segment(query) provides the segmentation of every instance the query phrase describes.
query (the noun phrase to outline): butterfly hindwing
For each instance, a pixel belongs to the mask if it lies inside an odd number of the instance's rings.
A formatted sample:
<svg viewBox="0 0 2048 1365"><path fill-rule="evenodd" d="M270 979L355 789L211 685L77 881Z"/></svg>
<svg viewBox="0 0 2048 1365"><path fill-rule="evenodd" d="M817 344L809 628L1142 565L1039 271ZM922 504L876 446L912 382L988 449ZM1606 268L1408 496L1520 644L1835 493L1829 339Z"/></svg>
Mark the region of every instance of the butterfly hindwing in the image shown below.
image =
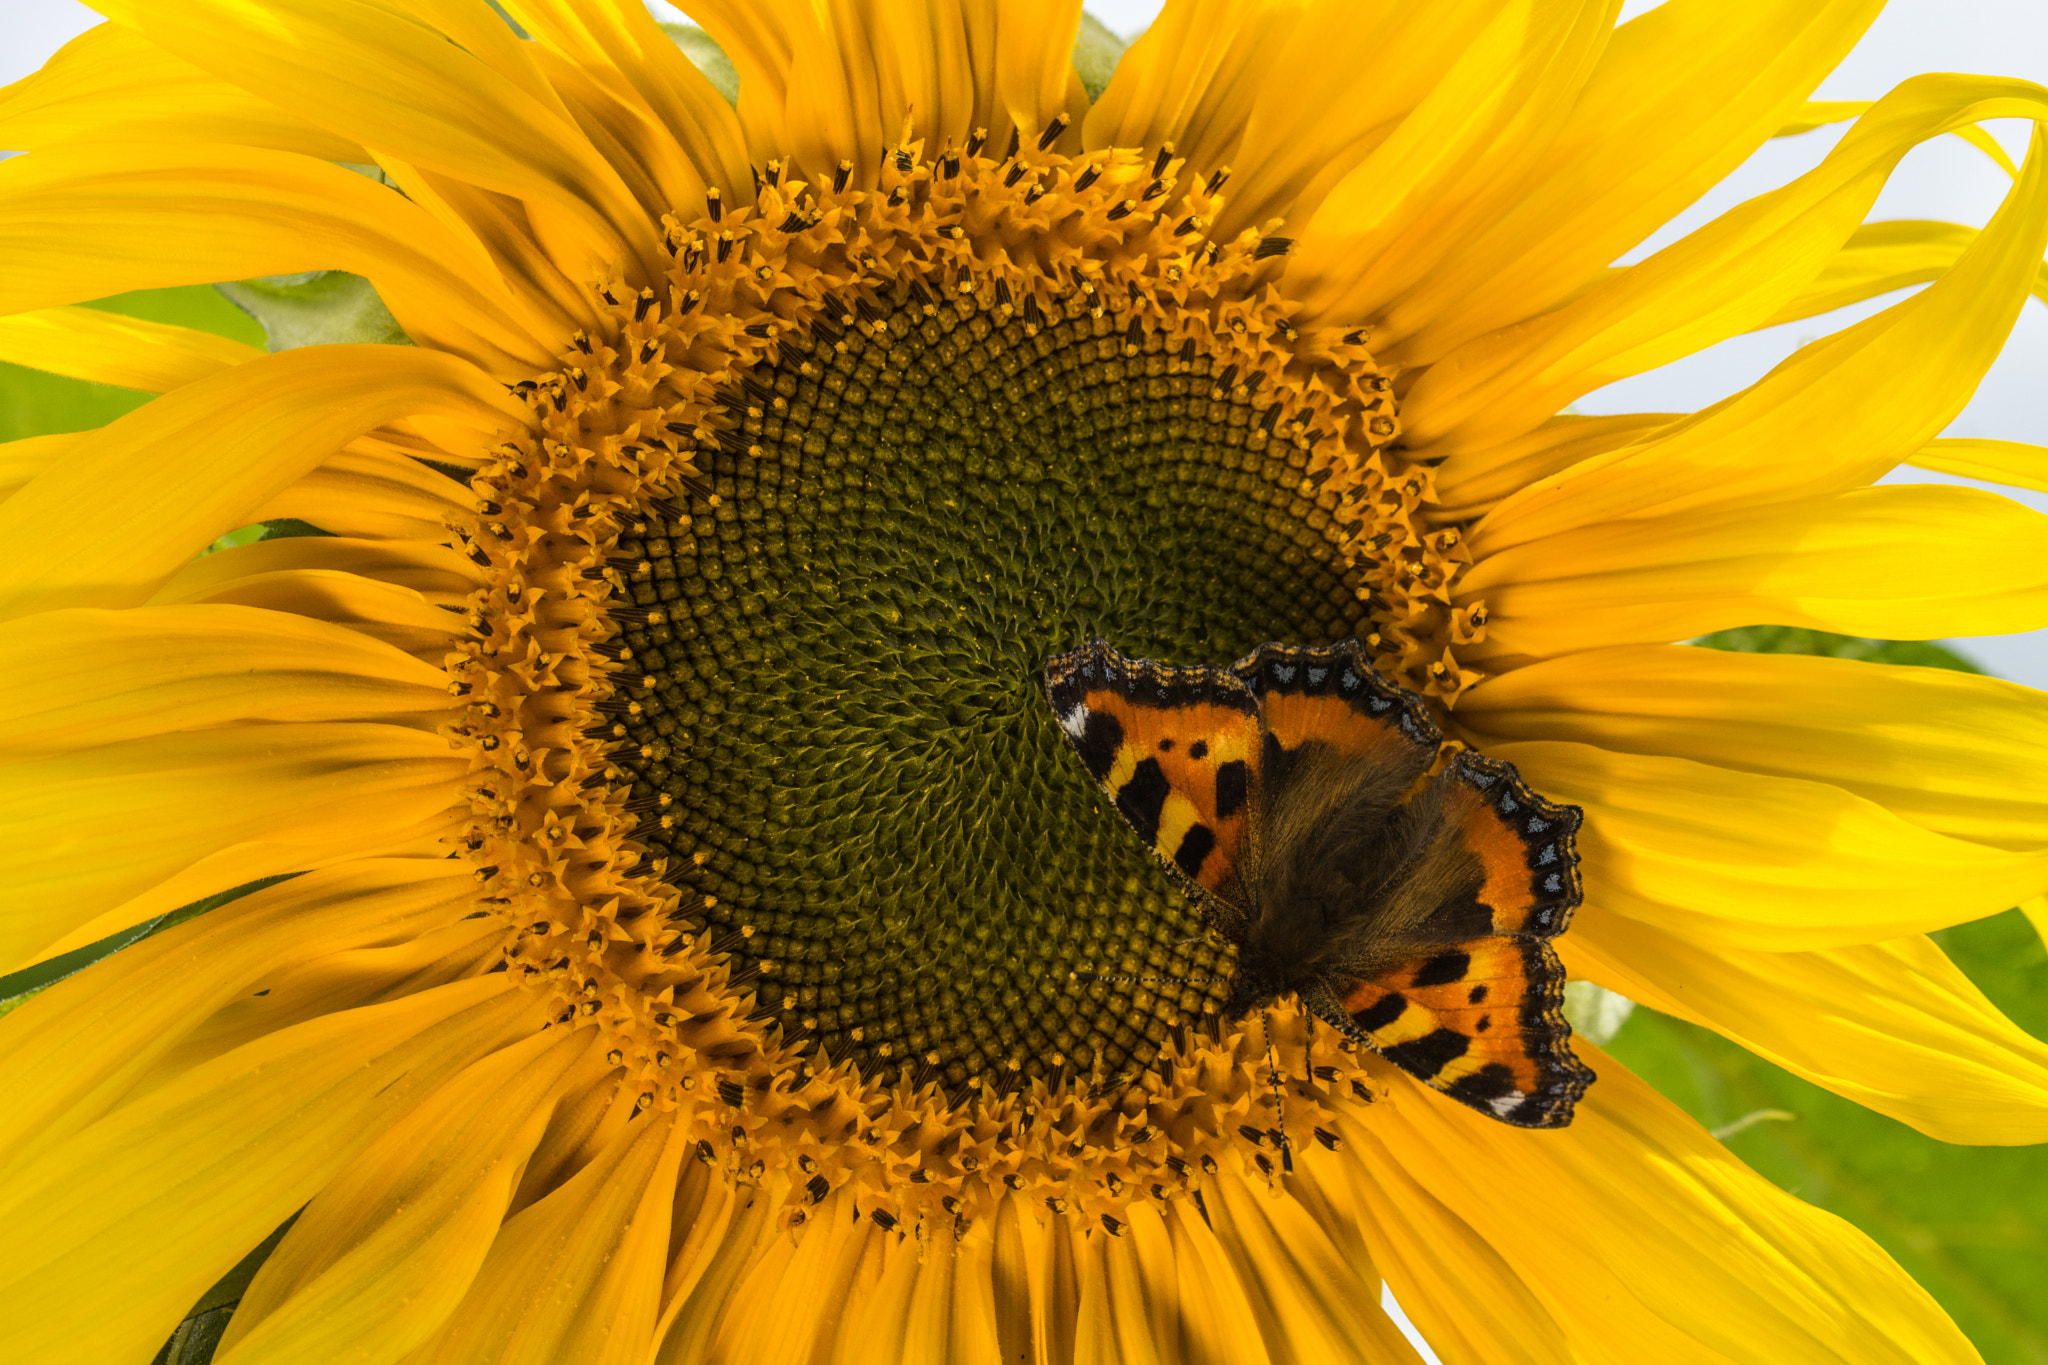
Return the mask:
<svg viewBox="0 0 2048 1365"><path fill-rule="evenodd" d="M1433 1088L1505 1122L1534 1129L1568 1124L1576 1101L1593 1077L1568 1048L1570 1030L1561 1013L1564 972L1553 950L1544 941L1494 935L1456 945L1366 981L1324 983L1350 1032L1363 1036L1385 1058Z"/></svg>
<svg viewBox="0 0 2048 1365"><path fill-rule="evenodd" d="M1196 666L1171 667L1130 659L1098 640L1047 662L1048 691L1056 719L1088 769L1138 835L1172 873L1243 911L1236 875L1257 774L1258 705L1244 685L1226 670Z"/></svg>

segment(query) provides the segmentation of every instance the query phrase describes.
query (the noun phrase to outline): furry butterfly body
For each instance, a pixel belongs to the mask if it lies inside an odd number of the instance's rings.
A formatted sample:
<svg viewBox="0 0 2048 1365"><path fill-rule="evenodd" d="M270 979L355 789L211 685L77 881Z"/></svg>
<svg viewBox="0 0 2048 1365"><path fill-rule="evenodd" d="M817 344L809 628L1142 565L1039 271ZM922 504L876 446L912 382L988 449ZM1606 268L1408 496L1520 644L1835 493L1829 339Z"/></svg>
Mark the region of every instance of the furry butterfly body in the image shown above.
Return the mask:
<svg viewBox="0 0 2048 1365"><path fill-rule="evenodd" d="M1581 895L1574 839L1580 812L1531 793L1512 766L1466 750L1430 774L1442 739L1419 698L1379 677L1356 640L1318 649L1268 643L1227 669L1171 666L1125 657L1100 639L1047 662L1048 693L1058 723L1114 806L1239 953L1224 1012L1235 1019L1285 994L1442 1093L1518 1127L1563 1127L1593 1074L1573 1055L1561 1009L1564 972L1548 941L1565 929Z"/></svg>

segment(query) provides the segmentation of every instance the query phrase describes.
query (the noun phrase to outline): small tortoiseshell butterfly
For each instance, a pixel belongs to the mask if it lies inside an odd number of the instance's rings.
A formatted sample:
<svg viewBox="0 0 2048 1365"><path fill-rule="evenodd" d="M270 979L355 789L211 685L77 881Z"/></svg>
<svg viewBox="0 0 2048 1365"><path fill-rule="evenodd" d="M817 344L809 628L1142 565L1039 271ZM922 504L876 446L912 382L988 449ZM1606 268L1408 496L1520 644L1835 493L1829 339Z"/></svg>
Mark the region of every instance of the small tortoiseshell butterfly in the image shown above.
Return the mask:
<svg viewBox="0 0 2048 1365"><path fill-rule="evenodd" d="M1442 740L1420 698L1381 679L1356 639L1320 649L1268 643L1227 669L1133 661L1099 640L1047 661L1049 697L1060 726L1117 809L1239 953L1224 1014L1233 1020L1291 991L1314 1014L1437 1090L1488 1115L1525 1128L1564 1127L1593 1075L1571 1052L1561 1008L1564 971L1548 940L1563 932L1582 895L1574 838L1582 813L1534 795L1511 765L1465 750L1418 787Z"/></svg>

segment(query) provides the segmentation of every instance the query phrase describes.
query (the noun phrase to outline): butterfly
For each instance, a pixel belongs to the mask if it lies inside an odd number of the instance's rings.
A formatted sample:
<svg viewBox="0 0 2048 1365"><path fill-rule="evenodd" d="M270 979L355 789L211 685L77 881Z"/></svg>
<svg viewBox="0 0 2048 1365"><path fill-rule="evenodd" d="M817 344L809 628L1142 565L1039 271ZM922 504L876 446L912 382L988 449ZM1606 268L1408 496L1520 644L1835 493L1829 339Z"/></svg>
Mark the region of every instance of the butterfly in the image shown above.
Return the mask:
<svg viewBox="0 0 2048 1365"><path fill-rule="evenodd" d="M1267 643L1227 669L1130 659L1100 639L1047 661L1047 691L1057 723L1116 809L1238 953L1223 1016L1235 1020L1290 992L1316 1016L1441 1093L1514 1126L1564 1127L1593 1075L1573 1054L1561 1009L1564 971L1548 941L1564 931L1583 893L1574 839L1582 812L1533 794L1511 764L1462 750L1430 776L1442 739L1419 697L1378 676L1358 640L1316 648Z"/></svg>

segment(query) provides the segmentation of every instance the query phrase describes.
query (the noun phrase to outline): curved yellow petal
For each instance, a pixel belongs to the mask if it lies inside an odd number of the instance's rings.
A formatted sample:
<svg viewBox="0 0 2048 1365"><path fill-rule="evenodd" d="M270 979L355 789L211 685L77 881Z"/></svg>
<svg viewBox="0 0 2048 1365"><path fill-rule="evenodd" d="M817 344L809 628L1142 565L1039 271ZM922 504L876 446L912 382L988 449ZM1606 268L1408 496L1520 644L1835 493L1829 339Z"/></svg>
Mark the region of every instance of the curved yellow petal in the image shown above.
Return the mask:
<svg viewBox="0 0 2048 1365"><path fill-rule="evenodd" d="M1292 232L1306 227L1315 208L1347 174L1363 179L1362 161L1387 177L1423 177L1456 157L1432 158L1433 139L1482 140L1500 120L1500 93L1485 85L1541 44L1531 4L1505 0L1457 0L1425 10L1399 6L1371 9L1323 0L1299 6L1199 3L1169 6L1127 52L1084 127L1086 146L1154 147L1170 141L1196 176L1235 166L1223 215L1212 230L1224 238L1276 216L1288 216ZM1322 223L1324 237L1363 231L1379 216L1352 203ZM1401 186L1391 186L1373 209L1401 203ZM1545 5L1545 17L1573 6Z"/></svg>
<svg viewBox="0 0 2048 1365"><path fill-rule="evenodd" d="M1242 1281L1270 1353L1333 1362L1420 1362L1412 1347L1380 1306L1375 1267L1346 1259L1300 1204L1275 1191L1255 1188L1233 1173L1224 1172L1204 1183L1205 1195L1218 1240Z"/></svg>
<svg viewBox="0 0 2048 1365"><path fill-rule="evenodd" d="M1439 261L1415 290L1391 299L1373 279L1353 273L1343 306L1360 315L1378 304L1375 352L1410 364L1430 362L1470 339L1556 308L1602 277L1612 261L1734 169L1850 50L1882 6L1875 0L1786 3L1782 0L1668 0L1620 26L1563 128L1547 146L1533 150L1491 227Z"/></svg>
<svg viewBox="0 0 2048 1365"><path fill-rule="evenodd" d="M1513 199L1537 150L1552 144L1570 117L1607 44L1619 5L1605 0L1532 0L1505 8L1493 23L1460 32L1463 50L1435 87L1390 137L1337 181L1303 227L1300 248L1289 262L1288 283L1304 297L1304 317L1349 322L1379 315L1383 301L1429 285L1443 260L1459 258L1470 241L1490 229ZM1355 286L1371 280L1369 296Z"/></svg>
<svg viewBox="0 0 2048 1365"><path fill-rule="evenodd" d="M184 600L211 605L234 605L280 613L294 614L344 627L438 666L463 632L463 618L429 601L412 589L373 578L329 570L307 569L255 572L215 584L202 595ZM158 601L171 600L159 593Z"/></svg>
<svg viewBox="0 0 2048 1365"><path fill-rule="evenodd" d="M1797 292L1856 229L1893 167L1913 147L1954 127L1995 117L2048 117L2048 92L2028 82L1925 75L1906 82L1871 109L1817 168L1782 188L1751 199L1641 263L1614 273L1566 306L1533 321L1489 334L1448 353L1414 383L1402 408L1407 441L1441 453L1526 431L1575 397L1616 379L1651 369L1759 324ZM1851 382L1874 398L1857 415L1898 424L1869 459L1911 449L1935 434L1962 404L1998 350L2035 276L2048 235L2048 173L2038 152L1983 237L1943 281L1919 296L1802 351L1749 391L1750 404L1726 403L1699 422L1726 425L1738 407L1756 408L1766 392L1792 412L1824 401L1831 415L1849 406L1834 386ZM1882 373L1916 372L1916 385L1884 385L1875 377ZM1800 399L1783 394L1796 383Z"/></svg>
<svg viewBox="0 0 2048 1365"><path fill-rule="evenodd" d="M1928 441L1959 411L1994 358L2036 275L2048 232L2048 148L2038 127L2026 175L1952 271L1929 288L1869 319L1804 347L1753 386L1634 447L1590 460L1522 490L1497 506L1471 532L1475 555L1594 523L1722 508L1834 492L1872 482ZM1910 386L1895 381L1907 371L1916 377Z"/></svg>
<svg viewBox="0 0 2048 1365"><path fill-rule="evenodd" d="M2048 1141L2048 1047L2004 1016L1925 936L1809 952L1762 952L1718 946L1706 951L1652 926L1589 907L1558 945L1571 974L1588 976L1642 1004L1712 1029L1793 1073L1946 1142L2015 1145Z"/></svg>
<svg viewBox="0 0 2048 1365"><path fill-rule="evenodd" d="M465 805L459 784L469 765L441 736L388 723L315 723L262 725L154 736L8 765L0 799L0 820L19 842L0 899L0 962L13 965L74 946L65 936L203 860L258 840L243 856L239 876L215 869L216 882L199 896L260 877L401 848L425 826L440 827L452 807ZM124 832L118 841L103 838L106 828Z"/></svg>
<svg viewBox="0 0 2048 1365"><path fill-rule="evenodd" d="M568 85L603 86L623 105L642 113L647 121L643 135L604 149L617 166L621 157L658 157L674 162L667 175L658 177L667 189L670 208L701 202L706 185L719 187L727 197L754 193L744 134L735 112L673 40L663 33L644 6L608 1L581 4L573 0L513 0L507 10L545 53L550 48L562 55L549 72L560 98Z"/></svg>
<svg viewBox="0 0 2048 1365"><path fill-rule="evenodd" d="M843 1188L809 1211L802 1228L791 1236L774 1238L730 1297L713 1354L720 1358L739 1360L810 1360L825 1352L838 1333L870 1235L882 1235L871 1221L854 1217L851 1201Z"/></svg>
<svg viewBox="0 0 2048 1365"><path fill-rule="evenodd" d="M270 886L141 941L46 989L8 1015L8 1046L0 1052L0 1080L11 1100L0 1112L0 1167L28 1159L46 1147L60 1144L119 1104L218 1009L251 990L266 974L305 960L402 938L465 913L452 907L472 899L475 885L445 858L361 859Z"/></svg>
<svg viewBox="0 0 2048 1365"><path fill-rule="evenodd" d="M1775 137L1793 136L1830 124L1853 120L1869 110L1874 101L1807 101L1792 118L1775 133ZM1981 127L1969 126L1949 133L1982 151L2010 176L2017 178L2019 169L1995 138Z"/></svg>
<svg viewBox="0 0 2048 1365"><path fill-rule="evenodd" d="M168 578L151 599L150 606L202 602L236 581L272 574L317 570L344 573L414 592L438 606L462 607L483 580L475 565L451 546L410 541L385 541L329 536L280 538L226 548L189 561Z"/></svg>
<svg viewBox="0 0 2048 1365"><path fill-rule="evenodd" d="M1087 108L1086 94L1070 64L1081 5L1075 0L907 0L843 0L815 6L803 0L740 4L729 0L696 0L689 11L732 58L740 75L739 111L755 158L791 158L813 178L830 178L842 157L851 160L853 183L871 183L882 151L895 146L906 124L931 155L984 129L998 154L1014 128L1028 144L1059 112L1077 119Z"/></svg>
<svg viewBox="0 0 2048 1365"><path fill-rule="evenodd" d="M2013 850L2048 848L2048 795L2038 777L2048 766L2048 695L2011 682L1945 670L1796 655L1749 654L1671 645L1641 645L1591 651L1533 663L1484 680L1461 696L1454 721L1482 749L1512 741L1565 740L1613 751L1687 759L1725 769L1828 783L1937 833Z"/></svg>
<svg viewBox="0 0 2048 1365"><path fill-rule="evenodd" d="M2018 487L2048 492L2048 447L2020 442L1974 438L1941 438L1930 442L1909 458L1908 464L1928 469Z"/></svg>
<svg viewBox="0 0 2048 1365"><path fill-rule="evenodd" d="M499 975L464 981L384 1004L317 1019L250 1044L113 1113L0 1180L0 1221L7 1253L0 1256L0 1358L23 1364L147 1358L202 1292L396 1120L470 1062L533 1030L531 1001ZM61 1315L35 1309L55 1301L68 1305Z"/></svg>
<svg viewBox="0 0 2048 1365"><path fill-rule="evenodd" d="M1579 844L1588 904L1664 929L1706 949L1801 950L1881 941L1998 913L2048 886L2048 853L2013 853L1934 834L1842 789L1822 783L1736 772L1682 759L1613 753L1583 744L1546 741L1497 745L1490 752L1515 764L1535 791L1585 809Z"/></svg>
<svg viewBox="0 0 2048 1365"><path fill-rule="evenodd" d="M445 672L359 634L300 616L229 606L167 606L117 611L91 609L50 612L0 624L0 652L11 664L0 676L0 754L17 759L242 721L289 722L392 720L428 726L448 711Z"/></svg>
<svg viewBox="0 0 2048 1365"><path fill-rule="evenodd" d="M49 434L0 443L0 503L9 498L47 469L67 458L94 435L91 431Z"/></svg>
<svg viewBox="0 0 2048 1365"><path fill-rule="evenodd" d="M1567 531L1481 557L1453 586L1457 601L1487 604L1486 639L1459 652L1483 668L1490 657L1536 658L1623 644L1668 642L1747 624L1803 626L1886 640L2012 633L2048 625L2048 516L1984 489L1929 484L1864 488L1830 497L1644 518Z"/></svg>
<svg viewBox="0 0 2048 1365"><path fill-rule="evenodd" d="M1437 467L1435 478L1438 506L1431 509L1434 519L1447 524L1464 523L1483 515L1502 499L1527 486L1589 459L1640 443L1687 416L1680 413L1637 413L1593 416L1570 414L1557 416L1524 435L1493 446L1457 453Z"/></svg>
<svg viewBox="0 0 2048 1365"><path fill-rule="evenodd" d="M79 307L58 307L0 318L0 360L66 376L160 394L262 355L259 349L211 333Z"/></svg>
<svg viewBox="0 0 2048 1365"><path fill-rule="evenodd" d="M1338 1136L1343 1145L1335 1152L1304 1142L1297 1156L1296 1194L1333 1235L1346 1228L1362 1239L1402 1308L1445 1365L1566 1365L1581 1358L1548 1311L1486 1239L1371 1139L1371 1113L1347 1105L1352 1120ZM1312 1188L1317 1199L1303 1197Z"/></svg>
<svg viewBox="0 0 2048 1365"><path fill-rule="evenodd" d="M1289 1351L1274 1352L1265 1338L1246 1293L1207 1217L1200 1213L1192 1199L1178 1199L1168 1205L1165 1218L1174 1253L1179 1303L1183 1310L1181 1326L1182 1349L1191 1365L1260 1365L1297 1358Z"/></svg>
<svg viewBox="0 0 2048 1365"><path fill-rule="evenodd" d="M298 518L338 536L439 542L449 538L444 519L453 512L471 510L476 500L468 486L397 452L351 449L337 452L250 514L252 522Z"/></svg>
<svg viewBox="0 0 2048 1365"><path fill-rule="evenodd" d="M1390 1094L1343 1128L1368 1151L1381 1150L1496 1249L1542 1303L1583 1358L1620 1365L1645 1361L1720 1363L1768 1358L1775 1365L1941 1365L1978 1365L1978 1355L1933 1300L1861 1231L1769 1185L1677 1108L1582 1039L1573 1046L1598 1074L1567 1129L1538 1134L1515 1133L1385 1067Z"/></svg>
<svg viewBox="0 0 2048 1365"><path fill-rule="evenodd" d="M0 572L0 619L65 606L131 606L145 601L166 576L221 534L252 521L252 514L353 437L388 420L417 411L438 412L475 422L483 433L511 428L521 420L520 410L497 385L461 359L421 349L379 346L318 346L269 355L175 391L114 422L0 506L0 530L14 557ZM93 509L95 536L77 536L74 519L85 506Z"/></svg>
<svg viewBox="0 0 2048 1365"><path fill-rule="evenodd" d="M1803 319L1894 290L1934 280L1949 271L1980 233L1962 224L1919 220L1898 220L1868 223L1857 229L1821 272L1777 312L1757 325L1761 328ZM2031 289L2035 296L2048 302L2048 263L2041 265Z"/></svg>
<svg viewBox="0 0 2048 1365"><path fill-rule="evenodd" d="M503 279L481 249L393 190L359 174L303 156L256 148L214 144L93 143L59 145L0 163L0 252L10 264L0 283L0 313L14 313L136 290L335 268L367 276L409 337L426 346L466 356L510 379L551 368L555 335Z"/></svg>
<svg viewBox="0 0 2048 1365"><path fill-rule="evenodd" d="M643 1361L653 1333L665 1261L676 1170L685 1143L672 1114L645 1114L593 1161L556 1190L506 1220L462 1302L412 1359L420 1364L484 1360L552 1365L557 1361Z"/></svg>
<svg viewBox="0 0 2048 1365"><path fill-rule="evenodd" d="M534 1034L472 1064L394 1124L320 1190L250 1283L215 1353L222 1365L345 1359L394 1365L427 1340L457 1309L498 1234L521 1169L544 1133L563 1074L592 1039L567 1029Z"/></svg>
<svg viewBox="0 0 2048 1365"><path fill-rule="evenodd" d="M659 277L657 230L614 170L559 106L540 95L533 82L506 78L525 64L509 28L490 33L491 15L446 4L405 5L368 0L340 9L311 0L194 0L174 6L107 0L105 12L186 61L355 141L420 167L556 210L558 263L572 274L609 276L632 264L649 279Z"/></svg>
<svg viewBox="0 0 2048 1365"><path fill-rule="evenodd" d="M102 23L64 45L40 70L0 91L0 146L30 151L66 141L173 141L233 143L302 154L319 160L363 164L371 157L359 144L326 131L197 68L118 24Z"/></svg>
<svg viewBox="0 0 2048 1365"><path fill-rule="evenodd" d="M720 1174L694 1161L687 1163L676 1198L676 1226L686 1228L662 1288L665 1307L654 1333L657 1365L700 1365L709 1359L724 1319L734 1306L734 1296L750 1270L767 1254L766 1245L777 1233L766 1200L749 1199ZM856 1287L848 1292L847 1302L859 1302L872 1288L870 1272L881 1257L877 1242L869 1240L856 1271Z"/></svg>

